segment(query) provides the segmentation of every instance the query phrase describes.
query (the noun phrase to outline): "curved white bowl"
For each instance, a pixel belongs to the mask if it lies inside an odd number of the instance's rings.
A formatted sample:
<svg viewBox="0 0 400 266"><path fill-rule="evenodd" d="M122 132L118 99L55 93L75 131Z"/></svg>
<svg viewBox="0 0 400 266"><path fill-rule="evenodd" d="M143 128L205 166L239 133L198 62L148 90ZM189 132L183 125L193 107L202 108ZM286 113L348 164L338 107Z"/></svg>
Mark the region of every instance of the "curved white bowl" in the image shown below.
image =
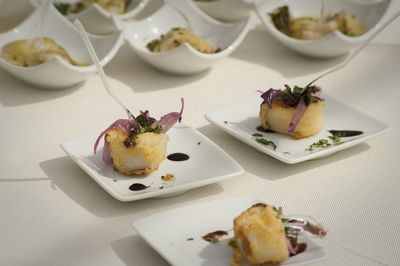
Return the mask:
<svg viewBox="0 0 400 266"><path fill-rule="evenodd" d="M365 23L367 27L367 32L360 36L354 37L350 37L345 35L339 31L332 32L318 39L312 40L300 40L288 36L276 29L271 20L268 14L277 8L284 5L288 5L290 11L295 18L299 17L319 14L321 6L321 0L283 0L273 5L263 4L254 4L255 10L261 20L273 37L289 48L297 52L307 56L324 58L340 56L346 54L365 41L382 23L393 0L385 0L378 2L367 2L343 0L328 1L328 11L333 12L338 12L343 10L349 15L354 15Z"/></svg>
<svg viewBox="0 0 400 266"><path fill-rule="evenodd" d="M95 73L97 68L92 64L86 67L80 67L69 64L58 56L42 64L31 67L23 67L12 64L6 61L0 56L0 64L4 69L18 78L37 87L48 89L60 89L73 86L84 81L87 73ZM43 28L43 35L52 39L59 45L65 49L74 60L92 63L89 55L75 27L52 6L50 6ZM45 5L42 5L31 14L22 24L10 31L0 35L0 51L7 44L16 40L29 39L39 37L40 31L40 20L44 13ZM107 64L115 55L123 42L123 30L108 36L98 36L90 35L89 37L103 66Z"/></svg>
<svg viewBox="0 0 400 266"><path fill-rule="evenodd" d="M222 0L206 2L199 2L192 0L201 10L212 17L213 17L222 21L228 22L232 22L245 19L249 17L250 13L252 10L252 5L248 1L240 0Z"/></svg>
<svg viewBox="0 0 400 266"><path fill-rule="evenodd" d="M248 32L250 19L235 23L223 23L211 18L205 14L190 0L165 0L166 3L155 13L151 16L141 21L128 23L125 36L128 43L141 58L156 68L165 72L177 74L193 74L201 72L209 68L218 61L227 56L237 48ZM205 54L196 50L186 43L170 51L159 53L150 52L146 47L147 43L159 37L175 27L188 27L188 24L181 14L177 10L178 8L190 21L191 26L196 34L212 45L214 49L221 48L224 50L214 54Z"/></svg>
<svg viewBox="0 0 400 266"><path fill-rule="evenodd" d="M126 12L123 14L114 14L107 11L97 4L96 3L90 6L84 10L78 13L66 16L70 21L74 21L75 19L79 19L82 23L87 31L94 34L107 35L119 30L114 20L119 19L123 20L132 18L142 11L145 6L151 1L149 0L131 0ZM34 7L38 7L41 3L46 2L43 0L29 0ZM53 0L53 2L73 3L79 0Z"/></svg>

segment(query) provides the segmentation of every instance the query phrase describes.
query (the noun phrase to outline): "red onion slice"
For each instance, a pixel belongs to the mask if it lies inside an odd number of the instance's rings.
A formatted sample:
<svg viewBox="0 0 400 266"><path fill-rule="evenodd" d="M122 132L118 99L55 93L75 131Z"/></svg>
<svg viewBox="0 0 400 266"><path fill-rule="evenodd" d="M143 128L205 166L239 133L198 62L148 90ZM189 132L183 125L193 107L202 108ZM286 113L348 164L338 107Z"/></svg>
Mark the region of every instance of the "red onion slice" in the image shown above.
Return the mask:
<svg viewBox="0 0 400 266"><path fill-rule="evenodd" d="M129 133L132 127L132 123L130 120L126 119L118 119L113 123L99 135L95 143L94 148L94 153L98 152L97 151L98 145L102 136L106 134L107 131L113 128L117 127Z"/></svg>
<svg viewBox="0 0 400 266"><path fill-rule="evenodd" d="M175 123L179 121L180 122L182 118L182 115L184 107L184 100L185 99L181 98L181 102L182 106L180 112L172 112L165 115L160 118L161 119L157 121L152 124L151 127L153 129L157 127L159 125L162 127L161 132L162 133L166 133Z"/></svg>

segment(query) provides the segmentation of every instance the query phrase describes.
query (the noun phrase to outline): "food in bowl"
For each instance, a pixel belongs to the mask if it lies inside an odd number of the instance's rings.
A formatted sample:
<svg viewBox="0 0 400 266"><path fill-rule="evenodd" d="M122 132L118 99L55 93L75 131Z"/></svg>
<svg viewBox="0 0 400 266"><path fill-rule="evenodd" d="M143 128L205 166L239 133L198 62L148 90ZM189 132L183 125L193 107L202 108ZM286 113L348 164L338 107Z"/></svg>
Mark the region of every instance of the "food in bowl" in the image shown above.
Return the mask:
<svg viewBox="0 0 400 266"><path fill-rule="evenodd" d="M325 102L319 95L321 91L321 88L317 86L310 86L305 89L294 85L293 90L289 85L285 85L285 90L278 89L280 90L271 89L261 95L264 100L260 107L260 111L259 115L261 124L261 129L267 131L271 131L292 136L295 139L299 139L309 137L315 135L322 129L324 116Z"/></svg>
<svg viewBox="0 0 400 266"><path fill-rule="evenodd" d="M234 237L229 241L228 246L231 250L233 254L230 260L230 265L235 266L242 265L246 260L251 264L278 263L286 261L289 257L299 254L305 251L307 247L307 243L299 243L298 236L300 232L305 231L317 236L323 237L327 233L322 226L313 224L302 219L296 218L284 217L282 213L282 208L278 208L262 203L257 203L234 219Z"/></svg>
<svg viewBox="0 0 400 266"><path fill-rule="evenodd" d="M360 36L366 32L366 28L365 24L354 16L349 16L343 11L333 14L328 14L322 17L317 15L297 18L293 18L289 10L289 6L283 6L277 8L271 13L269 15L275 27L283 33L291 37L302 40L311 40L320 38L332 32L337 30L348 36L354 37L355 36Z"/></svg>
<svg viewBox="0 0 400 266"><path fill-rule="evenodd" d="M23 40L17 40L10 43L6 45L2 48L2 57L8 62L17 66L30 67L38 65L44 63L57 56L61 57L62 59L71 64L77 66L88 66L88 64L84 62L80 62L72 59L64 48L55 43L55 41L49 38L45 37L43 38L38 38Z"/></svg>
<svg viewBox="0 0 400 266"><path fill-rule="evenodd" d="M122 14L126 12L127 7L129 4L131 0L82 0L71 4L71 3L60 2L54 3L55 7L64 15L70 15L68 14L78 13L82 11L91 5L95 3L96 3L101 7L107 11L111 13L118 14Z"/></svg>
<svg viewBox="0 0 400 266"><path fill-rule="evenodd" d="M165 35L161 35L160 39L156 39L151 42L147 43L147 48L152 52L166 52L174 49L184 43L187 43L193 47L193 48L202 53L209 54L214 53L213 47L201 38L195 34L193 32L191 29L177 27L170 30Z"/></svg>
<svg viewBox="0 0 400 266"><path fill-rule="evenodd" d="M169 138L166 133L176 122L181 121L184 104L183 98L181 112L172 112L163 116L158 120L149 116L149 111L142 112L136 117L132 116L128 119L120 119L116 121L100 134L95 143L94 148L95 154L100 140L104 135L103 161L108 164L113 164L114 169L120 173L126 175L139 175L143 174L148 175L157 169L161 163L166 157Z"/></svg>

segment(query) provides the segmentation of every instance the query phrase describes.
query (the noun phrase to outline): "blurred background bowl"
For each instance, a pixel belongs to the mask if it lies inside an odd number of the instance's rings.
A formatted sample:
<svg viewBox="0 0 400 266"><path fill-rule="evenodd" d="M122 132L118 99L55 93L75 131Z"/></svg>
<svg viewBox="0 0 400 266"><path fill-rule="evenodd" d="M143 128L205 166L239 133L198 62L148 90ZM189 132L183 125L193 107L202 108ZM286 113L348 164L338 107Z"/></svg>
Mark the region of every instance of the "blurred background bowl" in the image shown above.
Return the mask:
<svg viewBox="0 0 400 266"><path fill-rule="evenodd" d="M332 13L336 13L344 10L348 16L354 15L358 19L365 23L367 28L367 32L359 36L352 37L348 36L337 30L330 33L320 38L311 40L302 40L290 37L277 29L274 25L269 15L277 8L286 5L288 6L293 18L318 15L320 14L322 0L285 0L276 2L272 5L265 3L258 3L254 4L255 9L257 14L263 23L274 38L290 49L307 56L324 58L340 56L349 52L365 41L368 37L374 33L378 26L382 24L392 3L392 0L370 1L359 1L343 0L327 1L326 12Z"/></svg>
<svg viewBox="0 0 400 266"><path fill-rule="evenodd" d="M227 22L232 22L248 18L252 10L252 6L250 2L245 0L214 0L204 1L192 0L196 5L207 14L219 20Z"/></svg>
<svg viewBox="0 0 400 266"><path fill-rule="evenodd" d="M205 14L190 0L166 0L164 5L159 10L149 17L141 21L133 22L128 23L125 37L128 43L139 56L145 61L154 67L164 72L179 74L193 74L201 72L211 67L217 62L227 56L235 50L244 38L249 30L250 18L240 22L234 23L223 23L212 18ZM221 51L211 54L205 54L198 51L188 44L184 43L176 48L166 52L152 52L147 49L147 44L155 39L159 39L161 35L166 33L175 27L188 28L189 26L193 29L193 32L211 45L214 49L221 48ZM190 21L189 25L185 17Z"/></svg>

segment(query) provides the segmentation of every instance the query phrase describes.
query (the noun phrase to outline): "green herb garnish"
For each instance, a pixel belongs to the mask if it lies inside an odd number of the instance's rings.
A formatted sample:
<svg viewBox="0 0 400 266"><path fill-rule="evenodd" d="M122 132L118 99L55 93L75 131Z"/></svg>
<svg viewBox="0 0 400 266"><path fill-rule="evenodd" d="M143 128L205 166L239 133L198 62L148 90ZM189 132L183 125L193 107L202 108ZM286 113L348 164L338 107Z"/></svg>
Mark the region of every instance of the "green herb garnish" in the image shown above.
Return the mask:
<svg viewBox="0 0 400 266"><path fill-rule="evenodd" d="M325 148L329 147L333 145L339 145L345 143L340 138L346 135L342 132L337 132L339 133L332 134L332 136L328 136L329 140L327 139L321 139L317 142L315 142L312 144L306 149L304 150L309 151L313 151L315 147L316 148ZM331 142L328 141L331 140Z"/></svg>
<svg viewBox="0 0 400 266"><path fill-rule="evenodd" d="M228 243L228 245L234 248L238 248L238 246L235 240L231 239Z"/></svg>
<svg viewBox="0 0 400 266"><path fill-rule="evenodd" d="M71 6L71 4L67 3L54 3L55 8L63 15L67 15L69 12L69 10Z"/></svg>
<svg viewBox="0 0 400 266"><path fill-rule="evenodd" d="M273 150L276 150L277 147L274 142L268 140L263 138L256 138L256 141L264 145L268 146L272 146Z"/></svg>
<svg viewBox="0 0 400 266"><path fill-rule="evenodd" d="M278 207L273 206L273 210L279 214L277 215L282 215L283 214L282 211L282 207L276 208Z"/></svg>
<svg viewBox="0 0 400 266"><path fill-rule="evenodd" d="M158 133L159 135L160 131L161 133L162 127L161 125L157 125L154 129L152 127L151 129L151 124L145 116L141 115L140 115L136 117L137 122L139 123L142 128L141 127L140 133L144 133L149 132Z"/></svg>
<svg viewBox="0 0 400 266"><path fill-rule="evenodd" d="M82 3L77 3L74 10L72 10L73 13L77 13L80 12L85 9L85 5Z"/></svg>
<svg viewBox="0 0 400 266"><path fill-rule="evenodd" d="M188 238L187 241L193 241L195 239L192 237L190 238Z"/></svg>
<svg viewBox="0 0 400 266"><path fill-rule="evenodd" d="M315 142L309 146L309 147L305 150L310 151L314 150L314 148L326 148L330 146L331 146L331 145L327 139L321 139L317 142Z"/></svg>
<svg viewBox="0 0 400 266"><path fill-rule="evenodd" d="M264 135L257 133L255 133L251 136L256 137L261 137Z"/></svg>
<svg viewBox="0 0 400 266"><path fill-rule="evenodd" d="M219 240L215 238L209 237L211 238L208 238L205 240L214 244L219 242Z"/></svg>

